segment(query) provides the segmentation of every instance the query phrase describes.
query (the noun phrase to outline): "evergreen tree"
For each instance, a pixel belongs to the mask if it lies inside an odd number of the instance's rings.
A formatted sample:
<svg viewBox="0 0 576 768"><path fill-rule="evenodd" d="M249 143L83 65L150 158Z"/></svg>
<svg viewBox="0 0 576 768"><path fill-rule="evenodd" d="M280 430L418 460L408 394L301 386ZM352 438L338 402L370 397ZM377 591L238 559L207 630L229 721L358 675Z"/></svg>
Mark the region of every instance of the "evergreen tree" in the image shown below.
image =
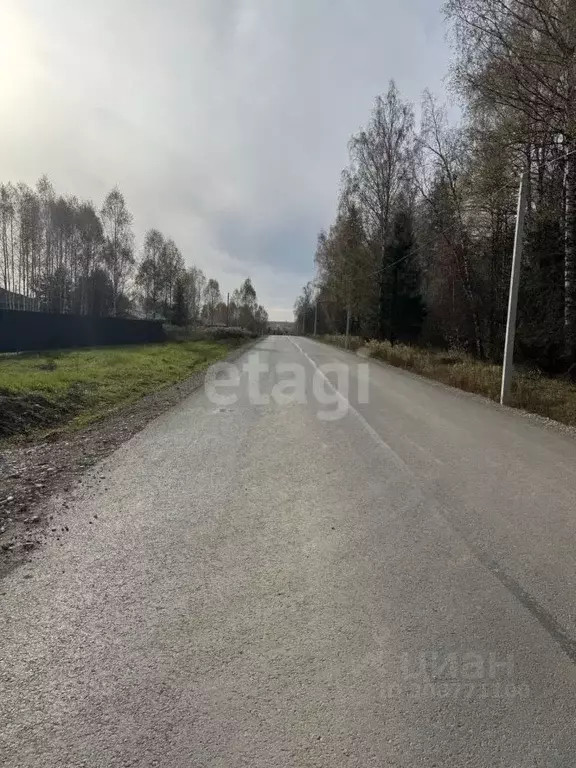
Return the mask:
<svg viewBox="0 0 576 768"><path fill-rule="evenodd" d="M189 310L187 300L185 279L182 276L176 280L174 294L174 303L172 315L173 324L182 327L186 326L189 321Z"/></svg>
<svg viewBox="0 0 576 768"><path fill-rule="evenodd" d="M412 214L407 208L400 208L395 214L392 225L392 238L386 250L386 276L382 283L386 288L387 306L384 304L384 316L381 321L381 325L385 330L386 337L393 343L397 341L407 342L417 340L420 336L425 315L424 303L420 290L420 279L418 266L414 254L415 243Z"/></svg>

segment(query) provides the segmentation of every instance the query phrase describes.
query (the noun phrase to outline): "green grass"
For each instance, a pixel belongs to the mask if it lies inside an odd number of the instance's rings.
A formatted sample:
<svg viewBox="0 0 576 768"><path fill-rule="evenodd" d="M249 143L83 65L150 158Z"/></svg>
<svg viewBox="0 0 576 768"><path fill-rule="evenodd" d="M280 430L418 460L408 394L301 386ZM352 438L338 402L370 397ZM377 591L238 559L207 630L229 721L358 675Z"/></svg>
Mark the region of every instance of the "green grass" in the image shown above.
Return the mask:
<svg viewBox="0 0 576 768"><path fill-rule="evenodd" d="M229 343L210 341L189 342L101 348L0 357L0 439L65 424L75 427L82 427L121 407L183 379L225 357L231 348Z"/></svg>

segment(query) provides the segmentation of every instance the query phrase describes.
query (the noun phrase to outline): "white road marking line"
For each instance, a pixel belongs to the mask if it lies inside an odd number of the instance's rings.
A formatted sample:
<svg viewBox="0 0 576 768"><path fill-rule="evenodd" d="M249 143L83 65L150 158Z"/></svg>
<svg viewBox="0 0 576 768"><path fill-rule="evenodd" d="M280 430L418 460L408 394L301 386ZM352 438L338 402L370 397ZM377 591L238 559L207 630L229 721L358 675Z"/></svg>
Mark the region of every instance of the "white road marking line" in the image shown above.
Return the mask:
<svg viewBox="0 0 576 768"><path fill-rule="evenodd" d="M367 433L371 436L376 445L382 449L388 457L393 459L403 470L413 474L411 469L395 451L382 438L359 412L353 407L348 399L340 393L311 357L303 350L297 342L290 338L289 340L310 363L320 376L327 382L329 386L336 395L362 425Z"/></svg>

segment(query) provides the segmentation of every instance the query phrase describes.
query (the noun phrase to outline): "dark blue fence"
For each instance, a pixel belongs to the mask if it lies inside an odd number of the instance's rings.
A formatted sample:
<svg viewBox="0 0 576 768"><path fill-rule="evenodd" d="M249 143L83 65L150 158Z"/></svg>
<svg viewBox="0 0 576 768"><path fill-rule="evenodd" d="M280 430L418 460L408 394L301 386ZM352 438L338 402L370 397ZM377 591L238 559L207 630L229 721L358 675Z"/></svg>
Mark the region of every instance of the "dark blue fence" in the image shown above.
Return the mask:
<svg viewBox="0 0 576 768"><path fill-rule="evenodd" d="M162 342L167 339L161 323L156 321L63 314L55 314L10 310L0 310L0 352L34 351L99 346L124 345Z"/></svg>

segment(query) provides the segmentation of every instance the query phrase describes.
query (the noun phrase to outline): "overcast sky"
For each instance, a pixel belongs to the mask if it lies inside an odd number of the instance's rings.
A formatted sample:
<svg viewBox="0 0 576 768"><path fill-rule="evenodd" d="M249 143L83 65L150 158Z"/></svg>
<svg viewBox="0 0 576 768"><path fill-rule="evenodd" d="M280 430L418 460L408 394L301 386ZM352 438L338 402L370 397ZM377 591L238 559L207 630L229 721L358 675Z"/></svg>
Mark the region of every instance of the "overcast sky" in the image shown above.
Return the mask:
<svg viewBox="0 0 576 768"><path fill-rule="evenodd" d="M312 277L316 234L333 219L340 172L346 161L347 138L367 120L373 99L394 78L404 96L418 102L425 86L441 95L450 52L445 41L439 2L432 0L97 0L0 0L0 180L34 182L46 172L58 191L92 199L99 207L106 191L118 183L133 214L138 244L151 226L174 238L189 264L197 264L227 292L249 275L272 319L292 319L292 305L302 286Z"/></svg>

